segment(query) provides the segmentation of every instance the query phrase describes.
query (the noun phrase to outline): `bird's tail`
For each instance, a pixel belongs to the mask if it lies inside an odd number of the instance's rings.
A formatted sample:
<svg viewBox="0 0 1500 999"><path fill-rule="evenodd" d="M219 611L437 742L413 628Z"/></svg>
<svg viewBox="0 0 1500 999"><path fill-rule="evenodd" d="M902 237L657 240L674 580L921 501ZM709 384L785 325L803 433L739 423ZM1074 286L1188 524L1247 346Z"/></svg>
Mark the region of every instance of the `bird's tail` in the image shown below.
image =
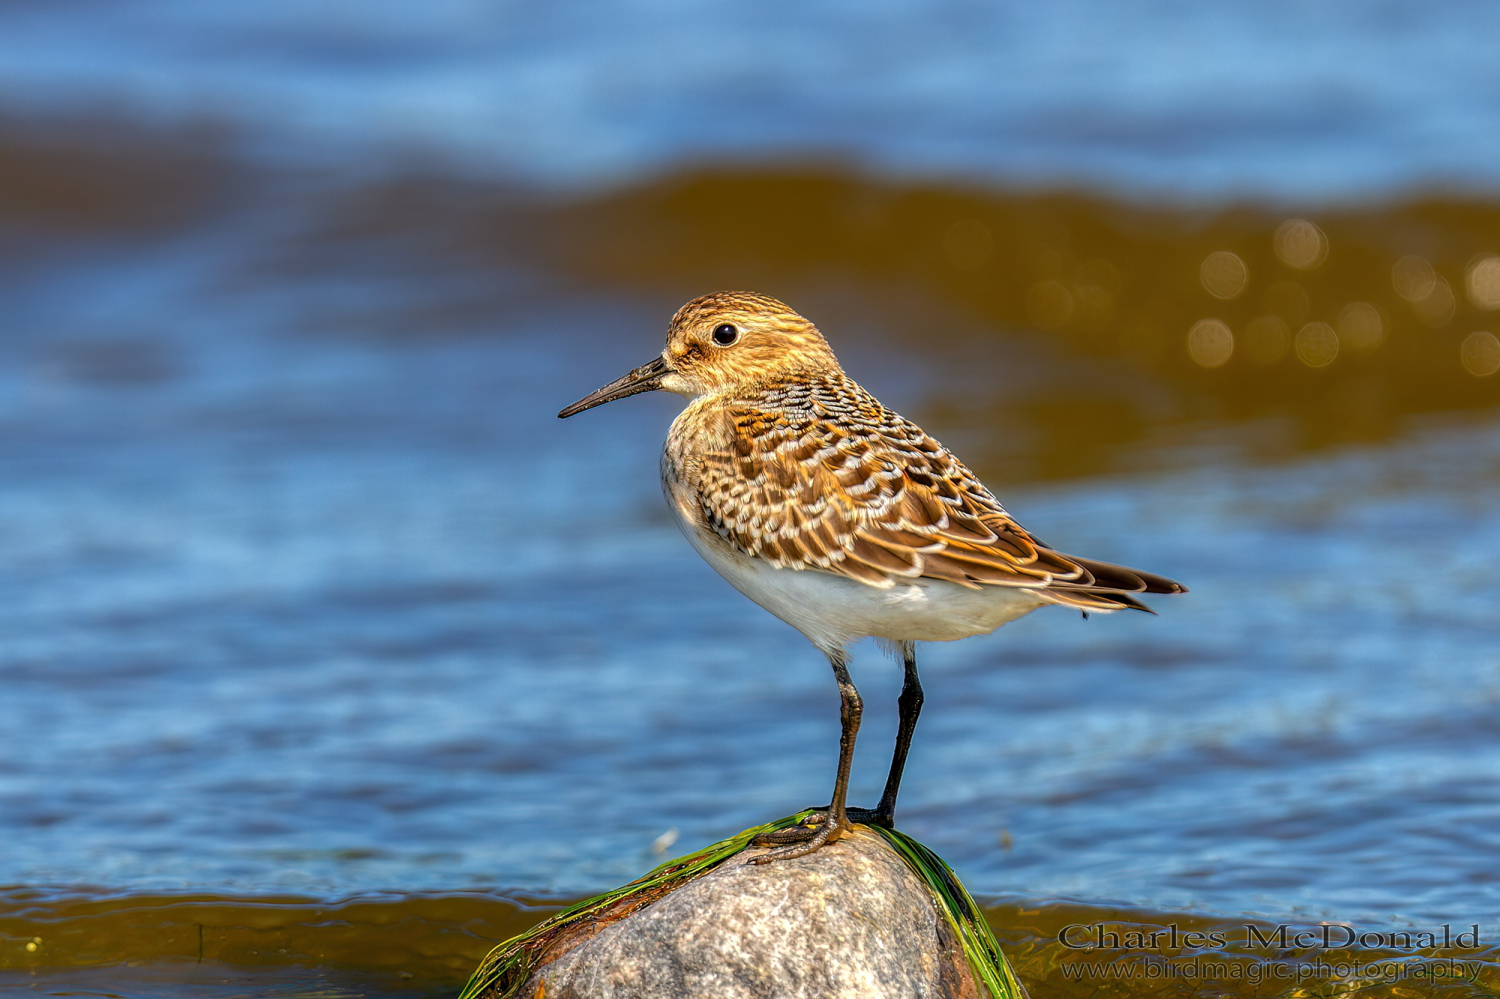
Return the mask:
<svg viewBox="0 0 1500 999"><path fill-rule="evenodd" d="M1068 555L1067 559L1085 571L1079 580L1055 583L1040 592L1055 603L1088 611L1108 612L1123 609L1131 609L1155 613L1137 594L1179 594L1189 592L1185 585L1163 576L1131 568Z"/></svg>

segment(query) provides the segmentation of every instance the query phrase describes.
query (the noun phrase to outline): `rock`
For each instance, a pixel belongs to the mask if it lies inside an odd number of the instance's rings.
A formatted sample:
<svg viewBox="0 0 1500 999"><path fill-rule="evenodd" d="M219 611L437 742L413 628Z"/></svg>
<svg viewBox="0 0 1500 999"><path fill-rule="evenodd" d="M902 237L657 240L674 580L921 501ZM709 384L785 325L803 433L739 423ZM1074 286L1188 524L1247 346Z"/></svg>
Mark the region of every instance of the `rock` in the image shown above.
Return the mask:
<svg viewBox="0 0 1500 999"><path fill-rule="evenodd" d="M615 921L590 925L554 943L518 996L551 999L708 999L879 997L980 997L961 947L930 889L877 833L858 827L855 833L808 856L761 866L746 862L766 850L751 848L671 893Z"/></svg>

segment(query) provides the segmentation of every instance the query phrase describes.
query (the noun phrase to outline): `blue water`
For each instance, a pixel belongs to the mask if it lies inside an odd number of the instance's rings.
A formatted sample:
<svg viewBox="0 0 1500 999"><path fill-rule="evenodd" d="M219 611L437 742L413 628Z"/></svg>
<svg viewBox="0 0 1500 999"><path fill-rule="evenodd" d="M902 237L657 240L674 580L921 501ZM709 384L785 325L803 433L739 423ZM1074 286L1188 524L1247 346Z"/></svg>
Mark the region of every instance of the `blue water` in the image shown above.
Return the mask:
<svg viewBox="0 0 1500 999"><path fill-rule="evenodd" d="M453 320L395 339L379 331L429 290L426 279L371 285L358 303L341 301L335 276L316 269L266 280L234 252L168 244L96 267L72 260L73 294L43 280L2 286L17 332L3 343L0 391L0 690L0 884L343 892L482 886L569 893L620 883L654 861L649 844L672 828L682 849L826 798L837 744L836 694L825 662L803 639L720 582L675 532L657 490L656 455L674 400L640 397L561 423L555 409L655 351L671 302L602 295L518 300L480 327ZM1419 425L1394 443L1261 468L1180 455L1167 471L1001 491L1020 519L1057 546L1173 574L1194 588L1155 617L1041 612L990 637L923 649L928 698L902 797L902 826L949 858L978 893L1121 900L1167 908L1472 922L1494 913L1500 628L1494 619L1500 424ZM914 354L875 332L829 329L849 368L889 402L921 419L931 385L951 379L984 401L961 356ZM898 671L864 645L854 668L870 706L854 782L857 801L877 796L893 730ZM938 434L982 441L989 427L935 423Z"/></svg>
<svg viewBox="0 0 1500 999"><path fill-rule="evenodd" d="M611 183L702 160L750 164L785 159L839 159L868 170L1026 184L1077 184L1170 199L1270 198L1298 202L1359 199L1433 185L1495 190L1500 182L1500 63L1494 57L1500 9L1478 0L1424 6L1398 2L1240 3L979 3L974 0L799 3L523 2L272 2L241 6L186 0L24 2L0 7L0 110L26 117L93 113L157 124L204 123L226 126L258 158L333 161L346 168L437 162L470 172L574 189Z"/></svg>

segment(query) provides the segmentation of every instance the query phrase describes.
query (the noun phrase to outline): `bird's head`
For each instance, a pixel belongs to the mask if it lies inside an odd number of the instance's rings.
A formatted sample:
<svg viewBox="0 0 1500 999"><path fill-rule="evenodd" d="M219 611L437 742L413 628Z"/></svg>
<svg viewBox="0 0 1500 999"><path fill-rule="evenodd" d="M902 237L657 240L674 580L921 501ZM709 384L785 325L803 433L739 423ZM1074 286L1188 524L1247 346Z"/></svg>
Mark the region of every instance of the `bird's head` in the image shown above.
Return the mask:
<svg viewBox="0 0 1500 999"><path fill-rule="evenodd" d="M747 292L720 292L696 298L679 309L669 325L666 345L661 355L559 412L562 419L613 400L646 391L661 389L691 398L736 391L791 378L838 369L838 363L824 338L813 324L775 298Z"/></svg>

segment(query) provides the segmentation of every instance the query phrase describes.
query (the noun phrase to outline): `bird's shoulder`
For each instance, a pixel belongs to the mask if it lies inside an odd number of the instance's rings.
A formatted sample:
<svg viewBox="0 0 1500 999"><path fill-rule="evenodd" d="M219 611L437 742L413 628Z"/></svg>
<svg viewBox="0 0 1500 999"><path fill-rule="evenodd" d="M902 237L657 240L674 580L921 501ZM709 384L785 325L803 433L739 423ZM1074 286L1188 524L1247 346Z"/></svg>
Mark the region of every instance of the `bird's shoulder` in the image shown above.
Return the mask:
<svg viewBox="0 0 1500 999"><path fill-rule="evenodd" d="M822 498L841 506L876 515L915 487L952 501L949 505L960 516L1003 511L994 496L956 456L919 426L886 407L858 383L841 374L771 386L755 394L726 402L722 411L720 466L749 481L770 477L774 486L798 492L805 501ZM932 509L932 519L939 520L948 510Z"/></svg>

